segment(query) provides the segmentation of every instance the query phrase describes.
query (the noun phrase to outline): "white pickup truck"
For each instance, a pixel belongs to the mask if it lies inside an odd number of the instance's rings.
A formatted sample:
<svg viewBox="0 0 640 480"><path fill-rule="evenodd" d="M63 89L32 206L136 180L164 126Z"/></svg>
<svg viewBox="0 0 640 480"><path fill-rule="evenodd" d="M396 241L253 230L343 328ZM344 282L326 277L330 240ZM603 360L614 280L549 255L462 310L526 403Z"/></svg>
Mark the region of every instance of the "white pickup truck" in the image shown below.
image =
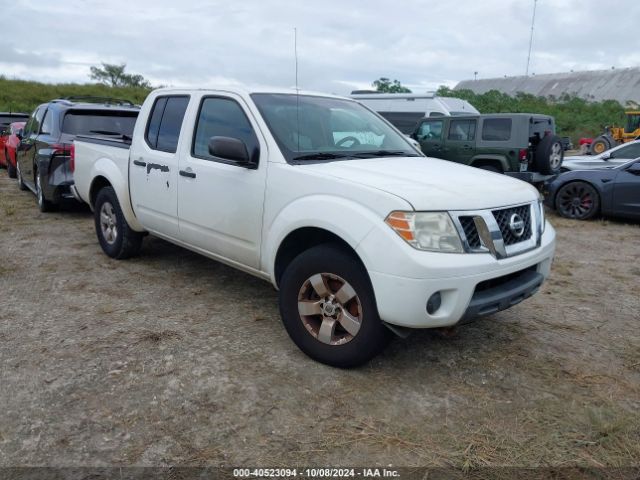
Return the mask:
<svg viewBox="0 0 640 480"><path fill-rule="evenodd" d="M383 349L392 331L402 335L407 329L445 327L509 308L535 293L549 274L555 247L555 231L545 220L538 192L531 185L505 176L423 156L389 123L354 100L319 94L285 91L244 91L236 88L214 90L162 89L152 92L143 104L131 141L81 137L75 141L75 195L94 209L97 236L106 255L120 259L136 255L147 232L271 282L279 291L280 312L287 331L299 348L315 360L346 368L364 363Z"/></svg>

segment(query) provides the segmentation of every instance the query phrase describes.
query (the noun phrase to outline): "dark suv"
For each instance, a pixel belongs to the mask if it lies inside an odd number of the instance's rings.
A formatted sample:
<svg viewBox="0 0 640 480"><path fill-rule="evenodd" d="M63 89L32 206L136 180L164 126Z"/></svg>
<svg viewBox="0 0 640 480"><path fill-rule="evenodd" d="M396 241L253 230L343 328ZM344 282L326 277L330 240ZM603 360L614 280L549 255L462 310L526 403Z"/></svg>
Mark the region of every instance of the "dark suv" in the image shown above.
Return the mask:
<svg viewBox="0 0 640 480"><path fill-rule="evenodd" d="M106 138L120 138L132 135L139 108L129 101L96 97L75 97L54 100L38 106L29 119L23 131L17 153L17 173L19 187L23 190L29 189L36 194L40 211L51 210L60 203L63 198L74 198L69 189L73 184L74 154L72 142L77 135L102 136Z"/></svg>
<svg viewBox="0 0 640 480"><path fill-rule="evenodd" d="M508 114L491 114L467 116L435 117L425 118L419 122L412 137L419 142L424 153L428 156L449 160L488 170L507 174L529 181L542 180L538 177L559 174L564 156L564 150L561 138L555 135L555 122L553 117L543 115L519 113Z"/></svg>

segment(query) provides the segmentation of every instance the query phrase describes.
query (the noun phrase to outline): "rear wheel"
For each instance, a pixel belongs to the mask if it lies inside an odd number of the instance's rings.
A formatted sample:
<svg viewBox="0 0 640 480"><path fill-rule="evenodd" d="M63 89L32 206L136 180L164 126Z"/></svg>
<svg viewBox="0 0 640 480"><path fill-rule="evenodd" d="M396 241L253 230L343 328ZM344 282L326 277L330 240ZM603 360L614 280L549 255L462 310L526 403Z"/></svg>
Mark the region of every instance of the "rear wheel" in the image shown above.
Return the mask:
<svg viewBox="0 0 640 480"><path fill-rule="evenodd" d="M98 192L94 208L94 216L96 232L99 242L104 252L110 257L117 259L124 259L129 258L138 254L142 243L143 234L132 230L125 218L113 187L106 187Z"/></svg>
<svg viewBox="0 0 640 480"><path fill-rule="evenodd" d="M35 178L36 190L36 194L39 210L42 212L47 212L51 211L55 209L55 204L54 204L45 198L41 182L41 178L40 174L36 170Z"/></svg>
<svg viewBox="0 0 640 480"><path fill-rule="evenodd" d="M555 203L556 209L561 216L572 219L585 220L592 218L599 212L600 206L600 199L597 191L593 186L585 182L578 181L566 184L561 187L557 193Z"/></svg>
<svg viewBox="0 0 640 480"><path fill-rule="evenodd" d="M280 285L279 305L281 314L286 330L296 345L311 358L328 365L345 368L361 365L377 355L388 343L391 333L383 324L378 315L372 286L364 268L357 259L337 245L326 244L314 247L304 252L294 259L284 272Z"/></svg>
<svg viewBox="0 0 640 480"><path fill-rule="evenodd" d="M552 175L557 174L560 172L564 156L564 150L561 138L555 135L546 135L537 145L535 153L535 165L537 170L544 175Z"/></svg>

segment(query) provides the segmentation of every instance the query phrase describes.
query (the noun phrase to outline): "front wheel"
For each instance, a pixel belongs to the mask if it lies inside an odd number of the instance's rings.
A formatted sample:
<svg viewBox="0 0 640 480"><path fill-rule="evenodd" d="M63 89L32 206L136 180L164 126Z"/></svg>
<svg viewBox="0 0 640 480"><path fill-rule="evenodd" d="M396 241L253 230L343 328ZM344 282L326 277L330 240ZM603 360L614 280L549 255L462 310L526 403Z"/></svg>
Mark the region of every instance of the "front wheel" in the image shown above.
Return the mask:
<svg viewBox="0 0 640 480"><path fill-rule="evenodd" d="M600 198L595 188L591 185L585 182L578 181L569 183L562 186L559 190L556 196L556 209L561 216L572 219L585 220L592 218L599 212L600 206Z"/></svg>
<svg viewBox="0 0 640 480"><path fill-rule="evenodd" d="M314 247L304 252L294 259L284 272L280 285L279 303L281 315L287 332L296 345L311 358L328 365L343 368L355 367L368 361L382 351L390 339L391 333L382 323L378 315L373 289L365 269L357 259L337 245L326 244Z"/></svg>
<svg viewBox="0 0 640 480"><path fill-rule="evenodd" d="M16 178L17 173L16 172L16 167L11 163L8 151L5 151L5 156L7 164L7 169L9 178Z"/></svg>
<svg viewBox="0 0 640 480"><path fill-rule="evenodd" d="M112 187L106 187L98 192L94 208L94 216L96 233L100 244L103 250L109 257L117 259L125 259L137 255L141 247L143 235L131 229L126 220L119 203L116 193Z"/></svg>
<svg viewBox="0 0 640 480"><path fill-rule="evenodd" d="M18 186L20 190L25 191L27 190L27 186L25 185L23 177L21 171L20 166L18 162L16 162L17 168L16 166L17 172L17 180Z"/></svg>

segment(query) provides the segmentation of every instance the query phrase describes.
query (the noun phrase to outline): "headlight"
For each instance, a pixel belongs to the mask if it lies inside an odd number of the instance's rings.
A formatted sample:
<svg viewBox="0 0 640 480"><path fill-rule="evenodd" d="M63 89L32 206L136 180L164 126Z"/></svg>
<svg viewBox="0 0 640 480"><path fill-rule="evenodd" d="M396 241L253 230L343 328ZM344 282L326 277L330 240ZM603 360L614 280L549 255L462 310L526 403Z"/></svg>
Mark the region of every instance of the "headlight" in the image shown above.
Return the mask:
<svg viewBox="0 0 640 480"><path fill-rule="evenodd" d="M459 235L448 213L444 212L405 212L397 211L389 214L385 221L394 230L408 243L413 247L420 250L454 253L463 253L463 248Z"/></svg>

